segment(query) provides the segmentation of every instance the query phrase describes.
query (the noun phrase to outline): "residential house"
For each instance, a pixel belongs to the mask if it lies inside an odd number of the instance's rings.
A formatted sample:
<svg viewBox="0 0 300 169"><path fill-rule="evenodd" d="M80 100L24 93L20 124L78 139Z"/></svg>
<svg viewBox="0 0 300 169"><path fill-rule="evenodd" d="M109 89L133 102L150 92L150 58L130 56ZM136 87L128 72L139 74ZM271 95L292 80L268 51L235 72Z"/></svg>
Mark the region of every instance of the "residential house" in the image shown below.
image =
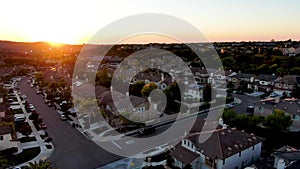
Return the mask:
<svg viewBox="0 0 300 169"><path fill-rule="evenodd" d="M200 132L204 124L208 125L213 122L206 122L202 119L197 119L194 125L189 134L186 135L179 144L176 145L170 154L174 159L174 165L177 167L182 168L187 165L191 165L193 169L241 169L245 167L250 165L260 158L262 142L264 139L248 133L232 128L228 127L220 122L219 126L215 129L206 131L201 133L202 138L209 137L204 143L199 142Z"/></svg>
<svg viewBox="0 0 300 169"><path fill-rule="evenodd" d="M254 88L254 84L255 78L256 76L254 74L238 73L235 75L229 76L228 79L229 82L233 83L235 89L244 88L250 89Z"/></svg>
<svg viewBox="0 0 300 169"><path fill-rule="evenodd" d="M300 85L300 76L294 75L286 75L281 78L277 79L274 83L274 92L280 95L284 94L282 93L285 92L286 94L290 94L296 87Z"/></svg>
<svg viewBox="0 0 300 169"><path fill-rule="evenodd" d="M216 84L221 84L227 81L228 81L229 77L236 75L237 73L230 70L228 71L225 70L223 74L223 71L221 74L221 70L219 70L214 73L214 77Z"/></svg>
<svg viewBox="0 0 300 169"><path fill-rule="evenodd" d="M147 121L156 117L156 115L154 114L148 114L149 104L148 100L147 100L143 98L131 95L127 92L125 96L121 93L114 91L110 90L112 91L106 91L101 94L101 95L97 96L98 100L101 110L105 112L105 113L108 117L109 123L113 125L113 126L117 126L121 124L122 123L119 119L120 114L125 113L126 115L130 115L131 116L126 118L129 118L134 119L134 118L138 121ZM112 99L114 98L115 100Z"/></svg>
<svg viewBox="0 0 300 169"><path fill-rule="evenodd" d="M190 68L193 74L194 74L195 80L197 83L202 84L206 84L208 83L209 75L207 71L208 70L206 70L203 68L195 67L191 67L193 68Z"/></svg>
<svg viewBox="0 0 300 169"><path fill-rule="evenodd" d="M199 84L189 84L186 88L185 92L184 93L184 99L192 99L199 102L200 101L203 99L203 92L204 86Z"/></svg>
<svg viewBox="0 0 300 169"><path fill-rule="evenodd" d="M278 77L274 75L264 74L259 74L261 75L257 76L255 80L256 84L254 88L257 91L269 92L273 90L273 87L275 82Z"/></svg>
<svg viewBox="0 0 300 169"><path fill-rule="evenodd" d="M7 149L14 148L16 148L17 150L19 142L15 141L13 141L11 133L11 128L8 126L2 125L4 126L0 126L0 151Z"/></svg>
<svg viewBox="0 0 300 169"><path fill-rule="evenodd" d="M300 125L300 100L292 98L292 99L289 98L281 100L278 98L267 98L269 99L264 99L257 103L256 104L254 108L254 114L258 115L267 116L273 113L275 109L284 111L286 114L290 115L292 120L293 120L293 126L299 129Z"/></svg>
<svg viewBox="0 0 300 169"><path fill-rule="evenodd" d="M288 48L281 48L281 52L282 50L283 55L290 56L295 56L300 53L300 47L290 47Z"/></svg>
<svg viewBox="0 0 300 169"><path fill-rule="evenodd" d="M277 169L298 169L300 165L300 150L297 149L287 145L285 146L284 146L275 151L275 152L271 155L275 157L274 164L274 166L273 167Z"/></svg>
<svg viewBox="0 0 300 169"><path fill-rule="evenodd" d="M131 83L132 84L136 83L140 81L144 81L146 85L147 84L151 82L154 82L157 86L159 89L164 90L169 86L171 86L173 84L174 80L171 76L165 73L157 71L149 71L151 72L146 71L148 72L143 72L139 73L135 76L132 78Z"/></svg>

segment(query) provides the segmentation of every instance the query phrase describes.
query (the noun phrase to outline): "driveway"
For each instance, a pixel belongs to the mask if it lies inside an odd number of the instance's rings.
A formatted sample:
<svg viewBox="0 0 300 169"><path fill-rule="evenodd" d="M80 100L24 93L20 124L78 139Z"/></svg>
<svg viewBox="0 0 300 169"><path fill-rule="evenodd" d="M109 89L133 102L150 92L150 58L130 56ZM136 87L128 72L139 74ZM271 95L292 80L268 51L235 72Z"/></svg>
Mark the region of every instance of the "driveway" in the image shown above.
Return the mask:
<svg viewBox="0 0 300 169"><path fill-rule="evenodd" d="M242 95L236 94L232 94L232 96L241 100L242 102L242 103L235 106L234 107L233 109L235 110L237 114L243 114L248 113L246 112L247 106L252 105L256 102L257 102L262 99L261 98L257 98L252 96Z"/></svg>

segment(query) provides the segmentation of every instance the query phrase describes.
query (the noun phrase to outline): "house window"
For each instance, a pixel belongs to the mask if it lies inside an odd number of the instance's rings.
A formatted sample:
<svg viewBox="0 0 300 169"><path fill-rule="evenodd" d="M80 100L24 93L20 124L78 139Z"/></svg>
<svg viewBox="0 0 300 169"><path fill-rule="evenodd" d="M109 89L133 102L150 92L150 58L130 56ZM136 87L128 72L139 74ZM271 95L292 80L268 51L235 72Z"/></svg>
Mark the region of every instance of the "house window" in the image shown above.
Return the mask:
<svg viewBox="0 0 300 169"><path fill-rule="evenodd" d="M0 139L0 140L4 140L3 136L1 134Z"/></svg>
<svg viewBox="0 0 300 169"><path fill-rule="evenodd" d="M205 157L205 164L211 167L212 167L214 162L213 159L209 158L210 157Z"/></svg>
<svg viewBox="0 0 300 169"><path fill-rule="evenodd" d="M252 149L253 151L255 147L255 146L253 144Z"/></svg>
<svg viewBox="0 0 300 169"><path fill-rule="evenodd" d="M188 148L190 146L190 142L188 142L187 146L188 144Z"/></svg>
<svg viewBox="0 0 300 169"><path fill-rule="evenodd" d="M166 84L162 84L161 87L162 90L164 90L168 87L167 86Z"/></svg>
<svg viewBox="0 0 300 169"><path fill-rule="evenodd" d="M183 140L183 144L186 145L186 140Z"/></svg>
<svg viewBox="0 0 300 169"><path fill-rule="evenodd" d="M223 161L223 165L225 165L225 158Z"/></svg>
<svg viewBox="0 0 300 169"><path fill-rule="evenodd" d="M252 164L254 161L254 157L252 155L251 162Z"/></svg>
<svg viewBox="0 0 300 169"><path fill-rule="evenodd" d="M241 157L241 152L239 152L239 157Z"/></svg>
<svg viewBox="0 0 300 169"><path fill-rule="evenodd" d="M141 112L145 111L145 108L144 107L140 107L139 110L139 112Z"/></svg>

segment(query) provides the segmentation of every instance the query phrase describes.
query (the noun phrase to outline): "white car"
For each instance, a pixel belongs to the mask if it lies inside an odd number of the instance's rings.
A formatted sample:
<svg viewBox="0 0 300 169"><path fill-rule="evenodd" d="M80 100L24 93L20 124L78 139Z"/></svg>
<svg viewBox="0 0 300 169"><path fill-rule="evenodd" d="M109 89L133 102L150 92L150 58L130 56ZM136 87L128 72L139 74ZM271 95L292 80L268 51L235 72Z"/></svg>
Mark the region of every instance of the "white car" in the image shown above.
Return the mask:
<svg viewBox="0 0 300 169"><path fill-rule="evenodd" d="M279 96L275 93L272 93L268 96L273 97Z"/></svg>
<svg viewBox="0 0 300 169"><path fill-rule="evenodd" d="M24 114L15 114L14 117L14 121L17 122L24 122L26 118Z"/></svg>
<svg viewBox="0 0 300 169"><path fill-rule="evenodd" d="M29 104L29 108L31 111L35 110L35 107L31 104Z"/></svg>
<svg viewBox="0 0 300 169"><path fill-rule="evenodd" d="M25 95L20 96L24 99L26 99L28 97Z"/></svg>

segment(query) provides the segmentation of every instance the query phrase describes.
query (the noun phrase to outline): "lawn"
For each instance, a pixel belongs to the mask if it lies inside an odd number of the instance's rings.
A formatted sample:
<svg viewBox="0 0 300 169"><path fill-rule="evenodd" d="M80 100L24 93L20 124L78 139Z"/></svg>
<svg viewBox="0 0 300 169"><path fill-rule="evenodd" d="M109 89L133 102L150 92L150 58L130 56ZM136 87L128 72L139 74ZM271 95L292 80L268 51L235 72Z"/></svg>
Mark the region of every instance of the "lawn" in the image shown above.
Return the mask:
<svg viewBox="0 0 300 169"><path fill-rule="evenodd" d="M23 114L23 112L21 108L17 109L12 109L11 113L12 111L12 114Z"/></svg>
<svg viewBox="0 0 300 169"><path fill-rule="evenodd" d="M7 158L8 160L13 162L15 164L13 165L18 165L33 159L34 158L39 154L41 150L40 151L40 147L32 147L34 148L25 149L20 153L16 155L12 155Z"/></svg>
<svg viewBox="0 0 300 169"><path fill-rule="evenodd" d="M14 102L17 102L18 101L16 97L10 96L9 99L13 99Z"/></svg>
<svg viewBox="0 0 300 169"><path fill-rule="evenodd" d="M22 143L31 142L32 141L36 141L36 138L34 137L24 137L17 139Z"/></svg>

